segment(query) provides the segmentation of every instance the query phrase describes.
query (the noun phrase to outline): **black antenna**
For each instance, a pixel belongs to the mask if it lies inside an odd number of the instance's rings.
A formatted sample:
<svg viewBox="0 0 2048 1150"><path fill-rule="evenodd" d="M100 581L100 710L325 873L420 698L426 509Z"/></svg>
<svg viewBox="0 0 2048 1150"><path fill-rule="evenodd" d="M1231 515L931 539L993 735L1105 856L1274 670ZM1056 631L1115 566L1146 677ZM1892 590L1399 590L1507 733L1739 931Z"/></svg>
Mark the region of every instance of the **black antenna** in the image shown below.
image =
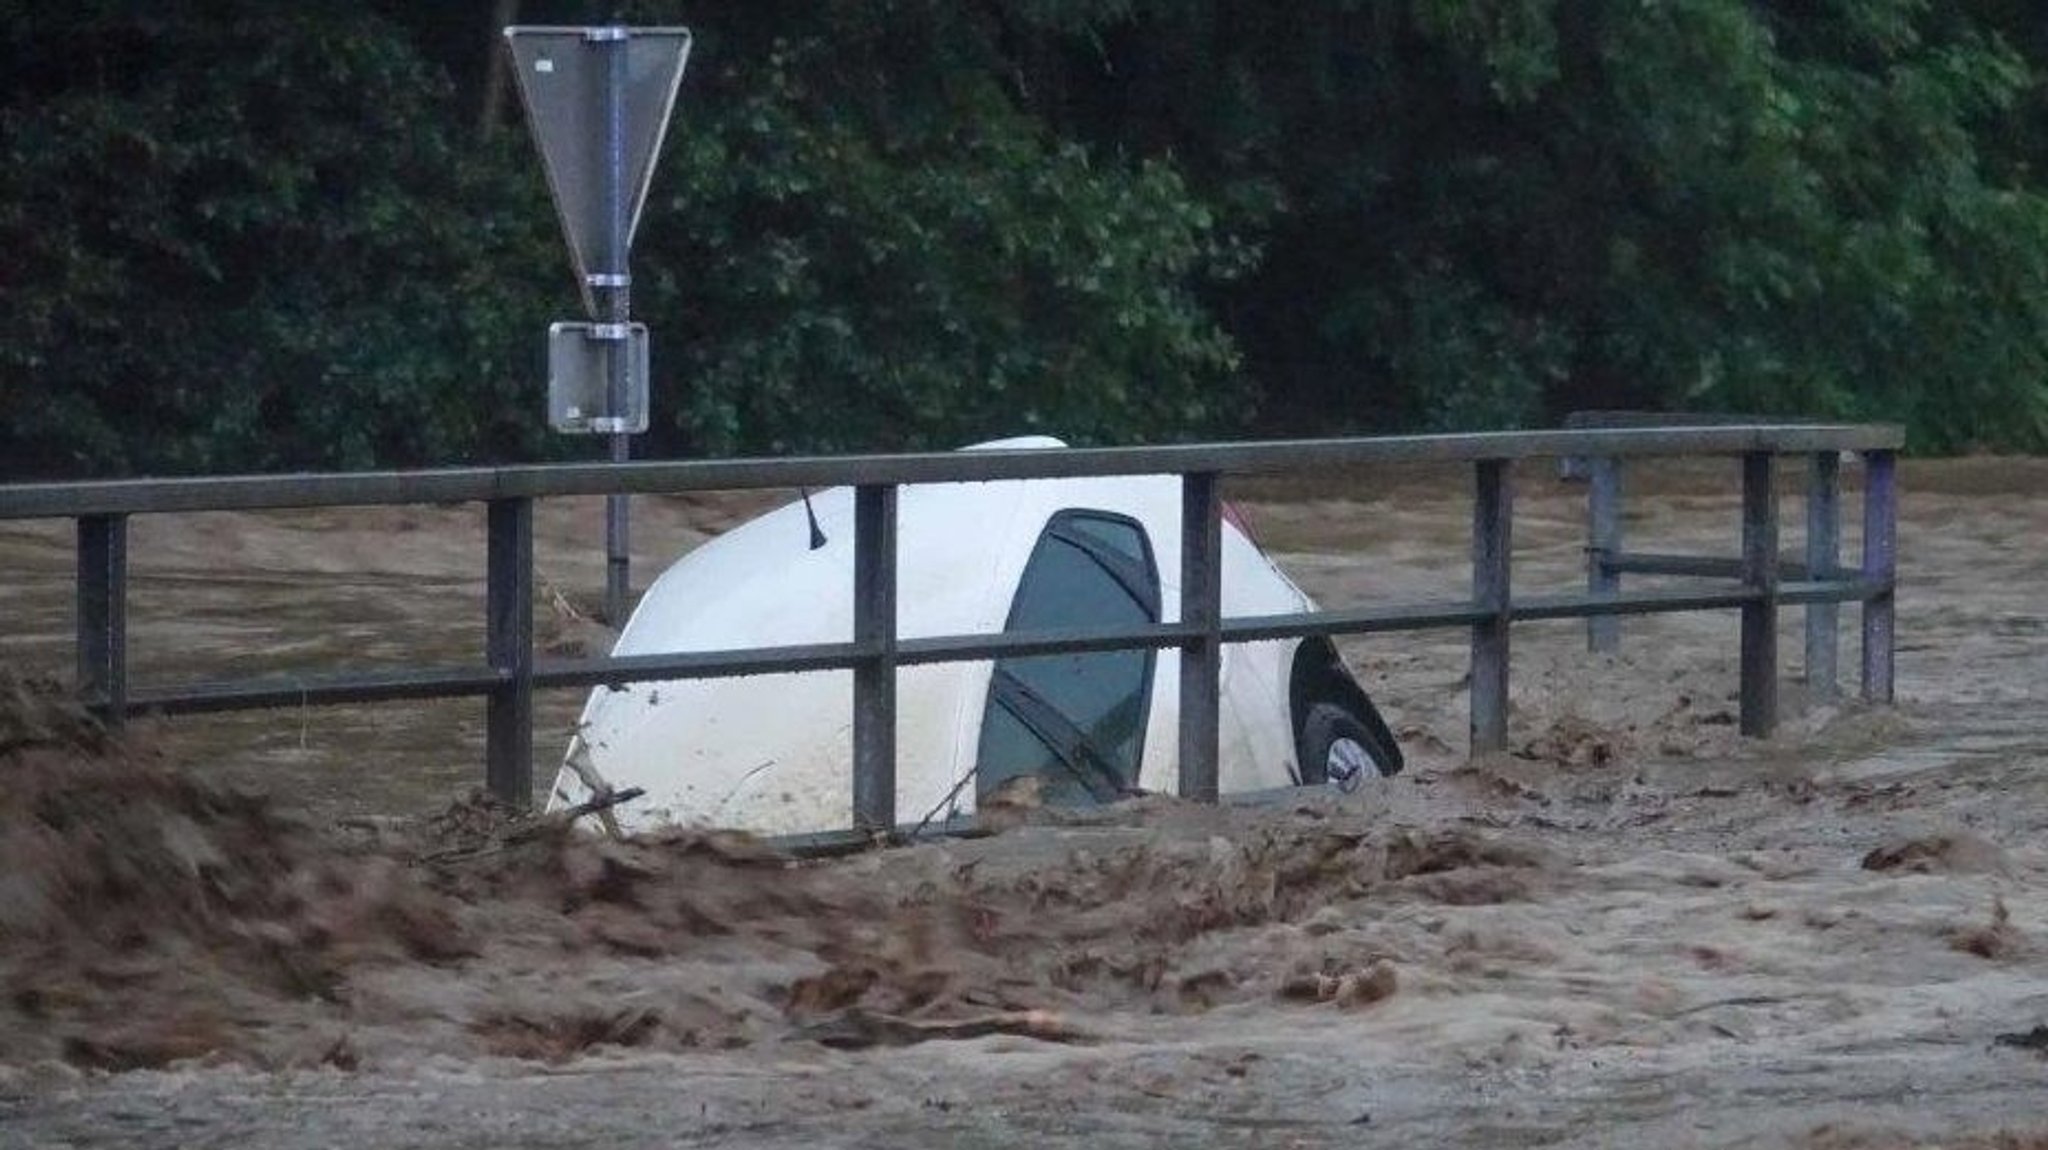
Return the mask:
<svg viewBox="0 0 2048 1150"><path fill-rule="evenodd" d="M810 500L808 488L803 486L800 490L808 521L810 536L809 549L815 551L827 545L828 541L819 524Z"/></svg>

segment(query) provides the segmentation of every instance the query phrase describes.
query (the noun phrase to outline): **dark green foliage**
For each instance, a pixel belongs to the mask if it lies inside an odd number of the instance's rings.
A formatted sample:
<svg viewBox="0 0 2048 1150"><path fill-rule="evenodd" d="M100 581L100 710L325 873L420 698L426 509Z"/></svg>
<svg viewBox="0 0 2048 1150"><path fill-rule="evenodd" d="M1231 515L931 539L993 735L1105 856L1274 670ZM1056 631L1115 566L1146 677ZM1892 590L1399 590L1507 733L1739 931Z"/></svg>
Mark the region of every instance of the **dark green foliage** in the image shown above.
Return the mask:
<svg viewBox="0 0 2048 1150"><path fill-rule="evenodd" d="M402 465L586 451L596 445L545 432L540 354L548 320L576 317L574 290L536 160L519 129L484 135L399 28L348 4L284 8L247 1L94 8L20 20L5 35L20 77L0 104L8 173L0 190L0 240L10 254L10 286L0 307L1 475ZM1245 264L1167 163L1102 163L1016 110L985 71L933 69L906 58L903 34L949 10L933 4L882 28L844 4L792 39L760 36L737 57L700 53L636 251L636 314L655 330L657 427L640 449L651 454L944 445L973 436L1045 427L1079 440L1161 438L1214 428L1247 411L1231 345L1191 291Z"/></svg>
<svg viewBox="0 0 2048 1150"><path fill-rule="evenodd" d="M509 160L459 151L447 116L451 94L392 28L352 10L228 4L164 4L136 13L113 4L16 20L9 33L15 82L0 113L0 243L8 254L9 286L0 305L0 375L7 395L0 442L7 474L373 466L532 451L530 335L547 317L537 275L553 253L544 200Z"/></svg>
<svg viewBox="0 0 2048 1150"><path fill-rule="evenodd" d="M1070 60L1040 108L1066 130L1133 148L1170 147L1214 202L1285 205L1229 215L1268 255L1231 299L1232 330L1274 403L1267 413L1295 428L1501 427L1588 407L1687 408L1905 419L1919 448L2048 447L2047 201L2029 161L2039 155L2048 31L2036 6L1984 0L1965 9L1918 0L1844 0L1769 6L1741 0L1362 0L1292 9L1284 20L1256 0L1185 4L1159 0L1100 21L1103 61Z"/></svg>
<svg viewBox="0 0 2048 1150"><path fill-rule="evenodd" d="M1246 412L1232 346L1191 293L1190 285L1238 270L1246 255L1214 237L1211 217L1166 163L1104 164L1019 113L984 71L964 70L933 90L899 91L880 81L891 28L774 41L745 62L710 61L694 80L711 115L685 115L638 254L640 306L661 325L659 416L676 449L704 451L934 447L1021 431L1052 431L1078 441L1157 439L1211 428Z"/></svg>
<svg viewBox="0 0 2048 1150"><path fill-rule="evenodd" d="M2048 448L2048 203L2042 192L2048 27L2032 1L1354 0L1276 6L1261 0L707 0L686 12L700 39L635 251L635 311L655 332L655 426L641 454L926 447L1042 428L1084 442L1269 431L1404 430L1530 424L1582 407L1688 408L1904 419L1918 449ZM101 1L12 12L0 39L0 476L423 464L591 453L541 426L543 330L580 310L535 158L509 101L490 132L491 12L384 0L168 0L150 5ZM509 6L526 22L584 22L611 12L536 1ZM638 3L629 21L676 22L671 4Z"/></svg>

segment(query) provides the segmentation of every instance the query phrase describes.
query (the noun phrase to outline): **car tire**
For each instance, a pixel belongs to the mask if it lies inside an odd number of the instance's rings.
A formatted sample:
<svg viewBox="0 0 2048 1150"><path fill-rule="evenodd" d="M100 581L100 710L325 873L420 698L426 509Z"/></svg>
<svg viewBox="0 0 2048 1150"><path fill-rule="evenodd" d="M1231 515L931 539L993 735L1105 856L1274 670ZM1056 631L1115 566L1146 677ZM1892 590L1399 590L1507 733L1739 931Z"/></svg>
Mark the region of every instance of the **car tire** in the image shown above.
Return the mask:
<svg viewBox="0 0 2048 1150"><path fill-rule="evenodd" d="M1304 715L1299 738L1302 783L1307 784L1329 783L1349 793L1363 784L1368 766L1380 778L1399 772L1403 761L1392 732L1375 710L1361 716L1335 702L1323 701L1312 704Z"/></svg>

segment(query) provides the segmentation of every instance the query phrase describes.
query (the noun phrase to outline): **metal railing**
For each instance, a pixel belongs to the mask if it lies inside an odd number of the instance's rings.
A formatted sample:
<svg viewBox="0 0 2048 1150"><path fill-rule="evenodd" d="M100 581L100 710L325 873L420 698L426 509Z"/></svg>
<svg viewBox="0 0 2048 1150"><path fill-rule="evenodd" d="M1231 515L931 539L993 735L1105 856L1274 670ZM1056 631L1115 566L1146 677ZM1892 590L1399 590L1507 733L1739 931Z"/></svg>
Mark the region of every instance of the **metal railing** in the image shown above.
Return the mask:
<svg viewBox="0 0 2048 1150"><path fill-rule="evenodd" d="M140 709L172 714L481 695L486 701L486 783L497 796L524 807L533 793L533 691L626 682L830 669L853 670L852 809L857 833L895 827L895 671L902 666L1037 654L1143 648L1180 650L1179 793L1203 801L1217 798L1219 670L1226 642L1441 628L1471 629L1470 747L1475 754L1505 748L1511 623L1522 620L1588 618L1594 648L1611 648L1615 633L1604 624L1623 615L1732 608L1741 610L1741 730L1753 736L1771 732L1777 712L1777 612L1782 605L1808 606L1808 673L1832 687L1835 604L1862 601L1862 691L1867 700L1891 701L1896 498L1893 467L1903 432L1889 425L1740 425L1624 428L1097 449L1023 450L828 458L527 466L396 472L0 485L0 519L71 518L76 527L76 679L81 696L114 723ZM486 638L482 664L353 671L142 687L129 683L126 653L127 523L133 515L478 501L487 505ZM536 659L534 648L533 500L543 497L840 486L855 487L854 633L842 643L615 657ZM1181 613L1177 621L1133 628L897 638L896 494L902 485L1173 473L1182 477ZM1471 596L1273 616L1224 617L1221 607L1221 477L1425 461L1475 465ZM1741 556L1728 558L1630 554L1620 550L1620 459L1678 455L1739 456L1743 486ZM1518 597L1511 590L1513 462L1541 456L1590 460L1588 591ZM1807 562L1801 570L1780 565L1775 474L1779 455L1811 457ZM1861 453L1866 470L1862 564L1850 572L1837 567L1840 453ZM1623 590L1623 572L1734 578L1735 586Z"/></svg>

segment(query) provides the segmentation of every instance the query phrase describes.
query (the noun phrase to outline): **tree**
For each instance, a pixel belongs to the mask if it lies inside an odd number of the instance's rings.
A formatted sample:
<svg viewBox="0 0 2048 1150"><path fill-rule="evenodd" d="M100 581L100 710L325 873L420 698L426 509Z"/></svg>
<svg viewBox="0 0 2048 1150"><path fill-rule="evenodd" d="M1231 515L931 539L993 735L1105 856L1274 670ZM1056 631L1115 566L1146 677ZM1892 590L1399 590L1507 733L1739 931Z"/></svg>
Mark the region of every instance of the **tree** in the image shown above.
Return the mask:
<svg viewBox="0 0 2048 1150"><path fill-rule="evenodd" d="M584 446L543 431L539 355L546 322L572 313L574 295L536 161L519 134L476 132L475 91L458 92L413 44L453 45L457 29L430 12L402 25L340 0L280 11L252 0L181 0L148 8L104 1L31 14L0 32L9 79L0 100L0 238L12 255L0 371L8 396L0 446L9 476L418 464L570 453ZM1078 438L1158 438L1212 427L1244 410L1231 346L1190 290L1245 263L1168 164L1106 160L1048 134L971 64L981 44L947 3L899 4L883 22L849 1L738 18L700 52L636 255L635 310L657 333L657 426L643 447L654 454L939 445L1000 431L1043 426ZM920 56L919 43L957 46L966 56Z"/></svg>
<svg viewBox="0 0 2048 1150"><path fill-rule="evenodd" d="M1076 441L1156 439L1212 429L1246 413L1232 346L1189 287L1241 269L1249 254L1216 235L1213 219L1166 162L1107 163L1020 113L985 70L895 71L888 58L914 30L852 20L848 7L837 26L707 60L695 75L637 258L636 299L664 333L659 354L675 373L662 387L668 446L677 451L936 446L1022 430L1054 431ZM935 3L910 22L931 20L951 6Z"/></svg>
<svg viewBox="0 0 2048 1150"><path fill-rule="evenodd" d="M1124 442L1234 431L1376 431L1528 424L1591 405L1905 419L1917 449L2048 446L2048 200L2041 185L2048 31L2022 0L1827 0L1794 6L1723 0L1351 0L1281 8L1253 0L710 0L689 10L699 41L636 250L634 309L655 331L655 426L640 450L656 454L936 446L1029 428ZM9 252L0 299L0 467L7 475L384 465L569 455L588 447L541 428L541 331L576 300L535 159L521 131L489 129L490 62L503 48L484 11L378 0L315 0L286 14L252 0L91 1L24 12L0 31L0 237ZM521 0L521 20L582 23L612 11L566 0ZM676 23L675 4L638 0L619 13L631 22Z"/></svg>
<svg viewBox="0 0 2048 1150"><path fill-rule="evenodd" d="M1022 56L1056 78L1032 81L1033 106L1063 131L1136 153L1170 149L1199 193L1229 207L1223 221L1261 242L1267 259L1221 302L1253 372L1292 427L1472 427L1524 423L1583 405L1694 408L1906 419L1919 447L2048 446L2041 189L2026 159L2039 151L2027 114L2042 107L2043 34L2029 7L1981 0L1970 14L1916 0L1840 0L1788 8L1730 0L1411 0L1323 4L1278 16L1248 0L1037 7L1088 26L1087 36ZM2030 35L2031 66L2000 30Z"/></svg>
<svg viewBox="0 0 2048 1150"><path fill-rule="evenodd" d="M539 440L531 418L529 333L545 319L532 253L546 249L545 203L504 158L472 160L446 129L450 93L389 26L339 5L278 12L263 4L168 4L141 11L106 3L18 20L6 33L12 83L0 108L0 235L18 283L4 293L0 369L9 398L0 451L11 474L364 466L530 452Z"/></svg>

